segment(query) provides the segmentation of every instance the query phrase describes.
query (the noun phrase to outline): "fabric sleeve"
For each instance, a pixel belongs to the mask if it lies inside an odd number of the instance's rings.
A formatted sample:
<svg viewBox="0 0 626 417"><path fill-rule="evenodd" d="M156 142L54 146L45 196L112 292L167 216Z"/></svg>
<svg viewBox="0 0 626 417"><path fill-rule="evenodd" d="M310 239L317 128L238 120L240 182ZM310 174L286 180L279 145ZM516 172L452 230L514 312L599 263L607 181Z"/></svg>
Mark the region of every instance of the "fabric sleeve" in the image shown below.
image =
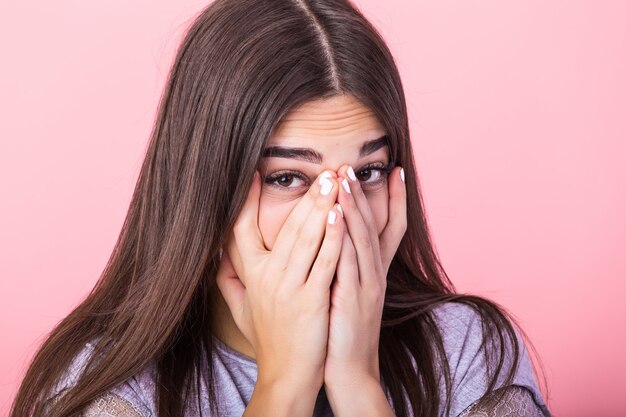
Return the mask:
<svg viewBox="0 0 626 417"><path fill-rule="evenodd" d="M469 412L471 406L475 407L472 415L489 416L499 416L497 406L489 413L479 414L478 410L484 410L491 402L485 396L490 379L487 373L487 359L481 346L483 331L481 317L471 306L453 302L444 304L434 309L436 321L442 332L444 346L450 368L452 388L450 402L450 416L459 416L463 412ZM504 387L505 377L512 368L513 355L511 343L506 345L504 366L496 381L495 389L504 388L499 392L505 394L502 401L528 408L532 405L540 411L539 417L551 417L538 386L530 358L526 347L516 328L516 335L520 350L520 358L509 387ZM442 385L441 396L443 405L445 403L445 390ZM505 407L505 402L498 406Z"/></svg>
<svg viewBox="0 0 626 417"><path fill-rule="evenodd" d="M152 408L154 403L146 393L138 378L132 377L102 394L88 405L85 411L85 416L90 417L153 417L155 414ZM85 369L89 359L95 347L92 343L88 343L73 360L65 372L58 381L47 401L46 409L56 402L74 386Z"/></svg>
<svg viewBox="0 0 626 417"><path fill-rule="evenodd" d="M496 390L489 396L484 396L461 413L458 417L545 417L544 412L535 401L532 393L528 388L516 385L510 385Z"/></svg>

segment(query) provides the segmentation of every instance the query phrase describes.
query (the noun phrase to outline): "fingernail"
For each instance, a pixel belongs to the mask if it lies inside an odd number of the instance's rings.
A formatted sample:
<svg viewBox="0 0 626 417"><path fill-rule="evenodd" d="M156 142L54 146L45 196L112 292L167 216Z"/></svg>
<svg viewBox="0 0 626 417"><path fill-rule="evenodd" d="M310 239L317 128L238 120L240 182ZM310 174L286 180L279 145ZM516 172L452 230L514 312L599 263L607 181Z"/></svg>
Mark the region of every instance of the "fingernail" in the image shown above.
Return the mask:
<svg viewBox="0 0 626 417"><path fill-rule="evenodd" d="M330 172L328 171L324 171L320 176L319 180L319 184L322 185L324 180L327 178L332 176Z"/></svg>
<svg viewBox="0 0 626 417"><path fill-rule="evenodd" d="M346 192L351 193L349 185L347 180L344 178L342 182L342 185Z"/></svg>
<svg viewBox="0 0 626 417"><path fill-rule="evenodd" d="M341 204L337 204L337 208L336 206L337 209L341 214L343 217L343 211L341 206L339 205Z"/></svg>
<svg viewBox="0 0 626 417"><path fill-rule="evenodd" d="M356 178L355 173L352 167L353 166L349 166L349 167L347 171L349 178L354 181Z"/></svg>
<svg viewBox="0 0 626 417"><path fill-rule="evenodd" d="M405 177L404 170L405 169L401 168L400 173L400 177L404 184L405 181Z"/></svg>
<svg viewBox="0 0 626 417"><path fill-rule="evenodd" d="M321 183L322 187L321 185L320 193L323 195L328 195L332 189L333 187L333 185L331 181L330 181L326 178L325 177Z"/></svg>
<svg viewBox="0 0 626 417"><path fill-rule="evenodd" d="M330 210L328 216L328 223L330 224L334 224L336 219L336 215L334 211Z"/></svg>

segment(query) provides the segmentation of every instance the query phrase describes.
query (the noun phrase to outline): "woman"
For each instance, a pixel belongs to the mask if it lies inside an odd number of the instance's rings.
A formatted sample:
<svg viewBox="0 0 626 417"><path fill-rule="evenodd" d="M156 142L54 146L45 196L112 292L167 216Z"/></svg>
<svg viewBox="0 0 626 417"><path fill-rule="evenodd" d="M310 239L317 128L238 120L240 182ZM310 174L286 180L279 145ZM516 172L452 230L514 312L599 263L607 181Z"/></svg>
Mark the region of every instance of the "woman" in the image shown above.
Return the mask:
<svg viewBox="0 0 626 417"><path fill-rule="evenodd" d="M345 0L216 0L200 14L186 35L170 73L148 149L123 229L106 269L90 295L53 330L32 361L12 408L11 416L44 415L180 416L355 415L397 416L550 415L540 393L520 328L503 308L484 298L456 293L439 262L430 239L412 155L404 95L395 62L379 34L355 8Z"/></svg>

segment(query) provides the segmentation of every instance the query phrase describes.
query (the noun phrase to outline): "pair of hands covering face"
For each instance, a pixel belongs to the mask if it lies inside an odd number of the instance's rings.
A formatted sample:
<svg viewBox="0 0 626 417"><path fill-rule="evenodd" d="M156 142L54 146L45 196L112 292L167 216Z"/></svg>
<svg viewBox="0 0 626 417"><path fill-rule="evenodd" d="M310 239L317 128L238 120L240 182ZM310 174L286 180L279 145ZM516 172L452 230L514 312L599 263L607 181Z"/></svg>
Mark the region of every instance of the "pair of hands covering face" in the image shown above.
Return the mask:
<svg viewBox="0 0 626 417"><path fill-rule="evenodd" d="M292 210L282 227L271 251L266 250L258 225L258 209L261 186L261 178L256 171L250 191L223 254L217 276L217 283L237 326L254 348L258 369L258 383L283 383L298 387L345 386L362 377L380 380L378 349L387 272L406 229L406 193L403 170L396 166L388 175L389 202L387 223L379 238L374 217L361 187L351 167L343 166L336 172L324 171Z"/></svg>

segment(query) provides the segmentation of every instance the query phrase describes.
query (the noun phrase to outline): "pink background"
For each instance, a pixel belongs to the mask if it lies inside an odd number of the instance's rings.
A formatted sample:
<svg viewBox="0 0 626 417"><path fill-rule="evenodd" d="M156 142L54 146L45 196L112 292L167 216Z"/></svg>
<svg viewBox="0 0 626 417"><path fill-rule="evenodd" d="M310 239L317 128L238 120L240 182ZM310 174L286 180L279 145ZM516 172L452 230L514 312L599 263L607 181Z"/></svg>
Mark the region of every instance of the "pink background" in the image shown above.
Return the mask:
<svg viewBox="0 0 626 417"><path fill-rule="evenodd" d="M556 416L614 416L626 414L624 388L626 240L626 1L449 1L360 1L356 3L384 34L397 59L405 85L418 167L435 240L445 266L460 290L482 294L507 306L521 320L545 363L550 389L549 403ZM173 53L188 20L205 5L206 1L63 1L9 2L2 6L0 30L0 115L0 210L0 415L5 415L23 369L43 336L89 292L105 265L121 227L154 118L156 106Z"/></svg>

